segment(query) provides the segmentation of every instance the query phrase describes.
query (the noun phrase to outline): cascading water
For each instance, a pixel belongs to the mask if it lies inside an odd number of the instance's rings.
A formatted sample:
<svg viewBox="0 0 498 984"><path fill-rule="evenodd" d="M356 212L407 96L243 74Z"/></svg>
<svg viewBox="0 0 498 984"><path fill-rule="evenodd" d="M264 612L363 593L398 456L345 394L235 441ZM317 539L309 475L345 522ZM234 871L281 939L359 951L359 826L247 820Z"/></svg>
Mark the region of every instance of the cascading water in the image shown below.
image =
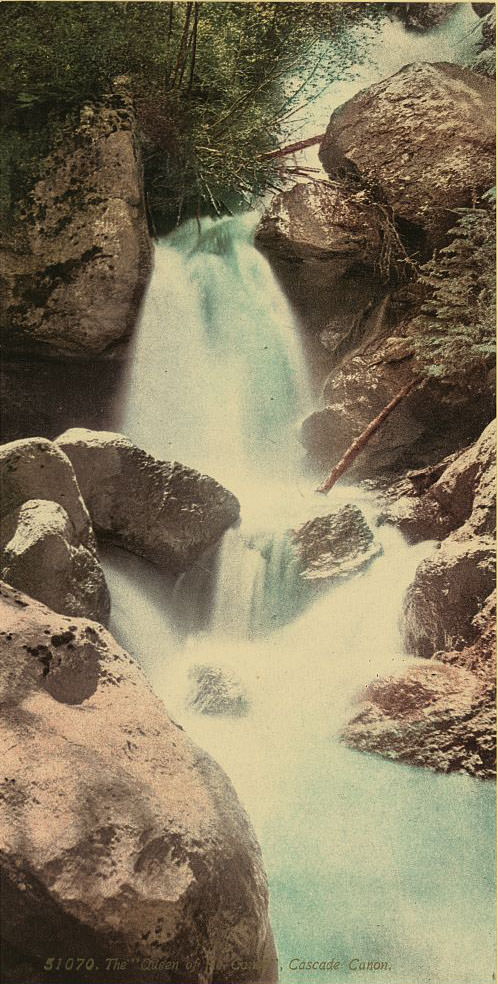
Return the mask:
<svg viewBox="0 0 498 984"><path fill-rule="evenodd" d="M359 505L371 526L375 524L375 499L357 487L337 486L327 500L316 495L300 456L294 429L309 400L306 368L294 319L267 262L252 246L253 215L229 219L188 224L157 245L155 269L143 314L125 394L123 432L159 458L174 458L211 474L240 496L242 514L241 526L228 531L220 548L176 581L117 551L110 551L105 567L113 596L113 633L141 660L153 687L177 721L227 770L257 830L270 882L273 922L283 984L339 984L352 978L363 984L370 975L354 972L354 961L381 962L389 968L376 971L376 980L393 984L487 984L492 979L493 895L491 880L493 789L466 776L440 776L348 750L335 739L354 698L371 679L399 667L402 659L398 623L402 597L428 544L410 548L395 530L379 529L384 553L365 572L315 598L305 597L292 558L286 531L350 501ZM217 668L241 688L247 714L203 715L191 705L192 671L199 667ZM300 962L339 961L335 971L296 970Z"/></svg>

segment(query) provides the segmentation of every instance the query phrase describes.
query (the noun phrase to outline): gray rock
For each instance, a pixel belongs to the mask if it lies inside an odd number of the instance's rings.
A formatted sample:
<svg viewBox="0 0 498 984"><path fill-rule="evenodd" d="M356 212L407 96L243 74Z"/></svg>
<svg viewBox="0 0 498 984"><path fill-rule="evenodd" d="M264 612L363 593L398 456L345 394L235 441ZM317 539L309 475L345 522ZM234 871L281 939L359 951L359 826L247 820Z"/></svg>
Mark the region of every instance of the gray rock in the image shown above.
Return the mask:
<svg viewBox="0 0 498 984"><path fill-rule="evenodd" d="M0 470L1 516L6 516L28 500L35 499L43 499L59 503L65 510L81 543L85 545L96 545L88 511L82 498L73 468L68 457L58 445L44 438L33 437L11 442L0 447Z"/></svg>
<svg viewBox="0 0 498 984"><path fill-rule="evenodd" d="M96 542L88 512L82 498L71 463L67 457L54 443L42 438L29 438L0 446L0 486L2 494L0 513L0 572L4 580L64 614L85 615L106 623L110 609L110 597L98 558Z"/></svg>
<svg viewBox="0 0 498 984"><path fill-rule="evenodd" d="M443 539L458 528L464 527L459 535L462 539L493 533L496 528L496 422L492 421L475 443L461 453L455 453L434 466L408 473L406 477L386 491L387 503L379 515L379 524L386 523L397 526L410 542L418 542L425 539Z"/></svg>
<svg viewBox="0 0 498 984"><path fill-rule="evenodd" d="M82 545L64 508L58 503L41 500L28 500L17 510L0 521L0 575L2 579L52 608L56 612L67 615L86 616L107 624L110 612L110 597L103 572L94 549Z"/></svg>
<svg viewBox="0 0 498 984"><path fill-rule="evenodd" d="M335 513L314 518L293 532L292 536L298 561L299 574L307 582L328 582L349 577L366 569L382 552L382 547L374 541L374 537L359 508L352 505L346 505Z"/></svg>
<svg viewBox="0 0 498 984"><path fill-rule="evenodd" d="M51 956L94 958L77 972L82 984L124 983L143 984L212 984L227 980L236 984L268 984L276 980L276 965L268 916L268 892L260 851L254 834L229 780L215 762L192 744L151 691L138 664L98 624L59 615L4 585L0 589L1 624L0 687L6 710L3 721L1 848L4 960L5 977L14 984L42 982L44 962ZM56 976L63 984L74 984L74 972L63 968ZM106 969L107 959L126 961L125 970Z"/></svg>
<svg viewBox="0 0 498 984"><path fill-rule="evenodd" d="M381 225L374 206L368 207L361 193L356 194L336 183L314 181L299 184L274 196L269 207L262 217L256 232L256 244L285 259L327 262L327 276L340 276L356 263L364 263L372 268L377 263L382 246Z"/></svg>
<svg viewBox="0 0 498 984"><path fill-rule="evenodd" d="M431 486L430 494L445 513L451 517L454 527L460 527L465 523L465 529L461 534L463 538L473 534L477 536L491 534L496 530L496 421L492 421L485 429L479 439L461 454L448 466L435 484Z"/></svg>
<svg viewBox="0 0 498 984"><path fill-rule="evenodd" d="M452 534L426 559L418 567L414 579L405 596L404 605L403 636L407 653L421 657L430 658L438 651L462 648L474 641L476 634L473 619L494 587L496 579L494 538L488 537L475 537L471 539L459 539L457 534Z"/></svg>
<svg viewBox="0 0 498 984"><path fill-rule="evenodd" d="M472 205L473 199L494 184L495 164L494 85L482 76L450 63L417 63L406 66L393 76L360 92L333 113L320 149L320 159L331 178L351 171L368 185L377 187L384 201L390 205L398 218L422 231L432 246L440 242L454 222L454 208Z"/></svg>
<svg viewBox="0 0 498 984"><path fill-rule="evenodd" d="M440 25L447 19L454 9L456 5L452 3L417 3L410 2L406 3L395 3L391 5L397 16L403 23L407 29L420 33L424 33Z"/></svg>
<svg viewBox="0 0 498 984"><path fill-rule="evenodd" d="M480 778L493 779L496 774L496 718L495 701L491 686L484 685L474 673L431 660L427 666L411 666L399 675L372 682L359 697L360 707L342 731L341 739L349 746L365 752L375 753L389 759L444 772L465 772Z"/></svg>
<svg viewBox="0 0 498 984"><path fill-rule="evenodd" d="M218 666L204 665L198 665L191 667L189 674L192 684L189 699L189 703L193 709L207 715L224 715L240 717L246 715L249 709L249 702L241 684L230 671Z"/></svg>
<svg viewBox="0 0 498 984"><path fill-rule="evenodd" d="M55 441L71 460L96 532L112 542L176 573L186 570L238 518L240 509L237 499L213 479L176 462L158 461L134 445L124 435L75 428L67 431Z"/></svg>
<svg viewBox="0 0 498 984"><path fill-rule="evenodd" d="M151 248L143 199L142 170L133 107L122 79L110 97L99 107L83 107L79 128L68 134L62 147L54 151L42 165L43 177L35 186L25 207L21 229L17 231L12 248L4 251L1 258L4 282L6 343L14 345L36 342L62 353L99 353L131 333L151 268Z"/></svg>

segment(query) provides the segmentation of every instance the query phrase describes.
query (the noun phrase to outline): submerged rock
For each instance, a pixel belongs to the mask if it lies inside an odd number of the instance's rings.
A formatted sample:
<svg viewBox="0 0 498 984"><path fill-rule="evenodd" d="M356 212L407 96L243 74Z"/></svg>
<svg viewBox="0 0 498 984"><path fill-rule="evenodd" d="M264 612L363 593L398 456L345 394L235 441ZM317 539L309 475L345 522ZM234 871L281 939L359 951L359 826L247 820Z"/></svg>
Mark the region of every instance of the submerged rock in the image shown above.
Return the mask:
<svg viewBox="0 0 498 984"><path fill-rule="evenodd" d="M71 460L96 532L111 542L176 573L184 571L239 518L240 507L237 498L213 479L181 464L156 460L121 434L75 428L67 431L55 441Z"/></svg>
<svg viewBox="0 0 498 984"><path fill-rule="evenodd" d="M83 984L174 984L217 984L222 980L240 984L275 981L276 967L268 914L267 885L257 840L229 780L215 762L192 744L151 691L140 668L98 624L59 615L2 584L0 592L2 635L0 683L7 711L3 719L1 844L3 965L5 979L17 984L39 984L46 979L45 960L60 955L64 960L56 978L63 984L74 984L74 958L85 958L77 973Z"/></svg>
<svg viewBox="0 0 498 984"><path fill-rule="evenodd" d="M249 702L241 684L230 671L218 666L206 665L197 665L190 668L189 675L192 684L189 696L189 704L195 710L207 715L224 715L240 717L248 713L249 707Z"/></svg>
<svg viewBox="0 0 498 984"><path fill-rule="evenodd" d="M408 30L416 31L418 33L423 33L437 27L446 20L456 7L455 3L419 3L409 2L407 3L396 3L387 5L389 10L389 8L393 9L396 15L402 22Z"/></svg>
<svg viewBox="0 0 498 984"><path fill-rule="evenodd" d="M365 570L382 552L382 547L374 541L374 536L358 506L346 505L335 513L317 517L293 532L292 537L298 562L298 570L302 579L311 582L327 582L348 577Z"/></svg>
<svg viewBox="0 0 498 984"><path fill-rule="evenodd" d="M24 209L24 220L18 234L25 239L2 253L3 288L5 296L5 339L7 346L36 342L60 353L99 353L129 334L133 327L151 268L152 261L143 192L142 170L133 107L124 82L117 80L112 95L100 105L82 107L80 127L42 164L43 178L36 184Z"/></svg>
<svg viewBox="0 0 498 984"><path fill-rule="evenodd" d="M403 222L406 241L415 240L422 232L431 246L438 244L454 223L454 208L471 205L476 198L494 184L495 166L494 86L491 81L471 71L449 63L415 63L404 67L396 74L360 92L333 112L319 153L322 164L332 178L351 172L369 186L376 187L380 198L392 207L397 218Z"/></svg>
<svg viewBox="0 0 498 984"><path fill-rule="evenodd" d="M98 559L96 542L90 519L69 458L52 442L42 438L28 438L0 446L0 486L2 493L0 513L0 570L2 578L63 614L84 615L105 623L109 617L110 599L103 572Z"/></svg>

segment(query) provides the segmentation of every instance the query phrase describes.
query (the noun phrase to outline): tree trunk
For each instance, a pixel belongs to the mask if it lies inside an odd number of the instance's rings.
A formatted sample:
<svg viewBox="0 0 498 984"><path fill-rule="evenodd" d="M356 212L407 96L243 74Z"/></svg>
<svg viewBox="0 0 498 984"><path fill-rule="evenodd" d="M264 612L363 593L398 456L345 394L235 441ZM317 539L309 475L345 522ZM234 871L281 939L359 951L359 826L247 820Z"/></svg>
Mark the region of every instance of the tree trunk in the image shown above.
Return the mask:
<svg viewBox="0 0 498 984"><path fill-rule="evenodd" d="M181 39L176 62L172 78L170 82L170 87L174 89L177 79L178 73L184 63L186 56L189 33L190 20L193 6L193 1L186 4L183 32Z"/></svg>
<svg viewBox="0 0 498 984"><path fill-rule="evenodd" d="M199 15L199 2L194 2L194 22L192 32L192 51L190 71L188 86L188 94L192 92L194 78L196 58L198 25Z"/></svg>
<svg viewBox="0 0 498 984"><path fill-rule="evenodd" d="M323 494L327 494L337 481L352 464L367 444L372 436L400 402L407 397L412 390L420 384L420 378L415 378L405 385L384 408L368 425L349 447L343 456L333 469L325 481L316 491Z"/></svg>
<svg viewBox="0 0 498 984"><path fill-rule="evenodd" d="M321 134L278 149L263 154L260 156L269 159L278 158L288 155L319 143L323 140L325 134Z"/></svg>

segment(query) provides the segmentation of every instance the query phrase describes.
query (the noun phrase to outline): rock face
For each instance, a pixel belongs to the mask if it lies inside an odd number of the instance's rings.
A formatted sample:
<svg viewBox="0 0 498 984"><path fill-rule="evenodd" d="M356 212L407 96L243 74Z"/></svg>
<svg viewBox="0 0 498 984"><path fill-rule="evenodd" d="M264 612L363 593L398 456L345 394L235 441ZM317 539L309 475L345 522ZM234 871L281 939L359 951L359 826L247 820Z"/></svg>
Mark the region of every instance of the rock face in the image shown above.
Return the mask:
<svg viewBox="0 0 498 984"><path fill-rule="evenodd" d="M405 595L403 632L405 648L408 653L429 659L439 650L461 648L472 643L476 635L473 619L482 606L484 600L494 588L496 579L494 542L491 538L459 539L452 535L417 568L415 579Z"/></svg>
<svg viewBox="0 0 498 984"><path fill-rule="evenodd" d="M496 466L496 426L494 421L485 430L476 443L453 460L426 493L451 525L453 531L433 553L417 569L415 578L405 597L404 642L409 653L430 658L439 650L461 649L475 641L478 628L474 620L495 585L495 540L496 518L495 484Z"/></svg>
<svg viewBox="0 0 498 984"><path fill-rule="evenodd" d="M477 441L462 453L453 454L437 465L412 472L388 490L389 503L379 516L379 523L389 523L398 527L411 543L427 539L443 539L452 531L468 522L464 536L492 534L496 526L495 478L496 474L496 422L492 421Z"/></svg>
<svg viewBox="0 0 498 984"><path fill-rule="evenodd" d="M1 683L6 712L3 719L2 888L5 979L20 984L45 981L44 962L55 954L64 958L57 976L64 984L74 984L71 957L80 956L90 961L77 974L87 984L109 981L121 984L198 984L273 981L275 977L267 909L267 888L258 844L229 780L209 756L195 748L152 693L138 665L95 623L61 616L4 585L0 595L2 633ZM106 962L113 958L124 962L119 969Z"/></svg>
<svg viewBox="0 0 498 984"><path fill-rule="evenodd" d="M450 463L441 476L430 489L431 496L451 519L455 528L465 525L463 536L493 534L496 528L496 421L492 421L485 429L478 440Z"/></svg>
<svg viewBox="0 0 498 984"><path fill-rule="evenodd" d="M330 374L324 388L325 407L312 413L302 424L301 441L315 459L330 467L340 459L354 439L359 436L369 423L413 376L412 362L413 346L409 339L389 338L382 343L368 347L364 353L358 350L343 362L341 366ZM401 403L372 438L349 472L360 477L398 466L402 462L407 448L411 448L423 434L423 425L415 410L418 403L417 393L413 393Z"/></svg>
<svg viewBox="0 0 498 984"><path fill-rule="evenodd" d="M320 149L320 160L331 177L353 172L365 184L376 188L382 200L391 206L408 233L410 227L423 232L431 246L440 243L454 222L453 208L472 205L473 199L493 185L495 172L494 85L482 76L449 63L419 63L406 66L393 76L359 93L333 113Z"/></svg>
<svg viewBox="0 0 498 984"><path fill-rule="evenodd" d="M496 422L491 423L473 445L436 466L416 472L393 488L395 496L404 490L405 495L386 510L382 521L395 522L412 542L428 537L445 539L419 567L405 597L403 629L405 648L410 654L429 659L427 666L409 666L394 677L371 683L360 697L361 707L344 729L343 740L352 747L441 771L465 771L484 779L496 775L496 637L495 528ZM412 495L405 494L411 483Z"/></svg>
<svg viewBox="0 0 498 984"><path fill-rule="evenodd" d="M479 52L472 60L469 66L475 71L479 72L491 78L496 78L496 9L495 4L474 4L473 7L476 12L482 18L481 23L481 39L479 45Z"/></svg>
<svg viewBox="0 0 498 984"><path fill-rule="evenodd" d="M110 610L109 594L97 554L96 543L88 512L84 503L69 459L54 443L42 438L31 438L0 446L0 478L1 500L0 523L0 570L4 579L63 614L85 615L106 623Z"/></svg>
<svg viewBox="0 0 498 984"><path fill-rule="evenodd" d="M276 194L256 229L255 244L265 253L302 324L314 333L324 329L337 335L338 342L351 332L356 324L364 321L385 293L388 273L385 267L387 241L382 211L370 203L364 193L339 182L314 181L297 184L289 190ZM396 258L398 245L390 244Z"/></svg>
<svg viewBox="0 0 498 984"><path fill-rule="evenodd" d="M228 671L221 667L208 665L196 665L190 669L191 689L189 703L193 709L207 715L226 715L238 717L245 715L249 708L249 702L239 681Z"/></svg>
<svg viewBox="0 0 498 984"><path fill-rule="evenodd" d="M292 536L298 561L298 570L301 577L308 582L327 582L348 577L365 569L377 557L382 553L382 548L374 541L374 537L359 508L352 505L346 505L336 513L318 517L309 521L293 532Z"/></svg>
<svg viewBox="0 0 498 984"><path fill-rule="evenodd" d="M426 767L443 772L467 772L480 778L493 778L496 774L496 724L495 701L491 682L483 689L482 682L472 673L462 669L432 661L426 666L412 666L400 675L372 682L362 697L361 708L343 730L341 738L347 744L362 751L379 754L390 759Z"/></svg>
<svg viewBox="0 0 498 984"><path fill-rule="evenodd" d="M318 261L327 263L327 275L340 276L355 263L362 263L373 267L378 260L382 245L380 223L374 209L366 207L360 192L355 194L340 185L320 181L299 184L274 196L256 231L256 244L283 258L298 261Z"/></svg>
<svg viewBox="0 0 498 984"><path fill-rule="evenodd" d="M300 438L303 445L313 458L329 468L341 458L351 443L413 377L417 372L413 338L406 334L408 327L403 324L390 333L367 337L331 372L324 385L323 398L325 406L309 415L302 423ZM452 400L448 401L448 388L434 380L415 390L401 402L373 436L348 473L361 478L422 467L428 463L436 463L449 453L473 442L490 419L493 404L489 391L452 390Z"/></svg>
<svg viewBox="0 0 498 984"><path fill-rule="evenodd" d="M176 573L184 571L238 519L240 508L237 499L213 479L175 462L158 461L134 445L124 435L80 429L70 429L57 439L56 444L71 460L96 532L112 542Z"/></svg>
<svg viewBox="0 0 498 984"><path fill-rule="evenodd" d="M98 354L129 334L133 327L151 267L151 249L144 207L141 163L136 136L133 108L124 83L117 81L112 95L102 106L82 108L80 127L45 161L44 178L37 183L25 208L23 227L25 239L2 256L5 319L3 323L7 346L36 342L58 352Z"/></svg>

